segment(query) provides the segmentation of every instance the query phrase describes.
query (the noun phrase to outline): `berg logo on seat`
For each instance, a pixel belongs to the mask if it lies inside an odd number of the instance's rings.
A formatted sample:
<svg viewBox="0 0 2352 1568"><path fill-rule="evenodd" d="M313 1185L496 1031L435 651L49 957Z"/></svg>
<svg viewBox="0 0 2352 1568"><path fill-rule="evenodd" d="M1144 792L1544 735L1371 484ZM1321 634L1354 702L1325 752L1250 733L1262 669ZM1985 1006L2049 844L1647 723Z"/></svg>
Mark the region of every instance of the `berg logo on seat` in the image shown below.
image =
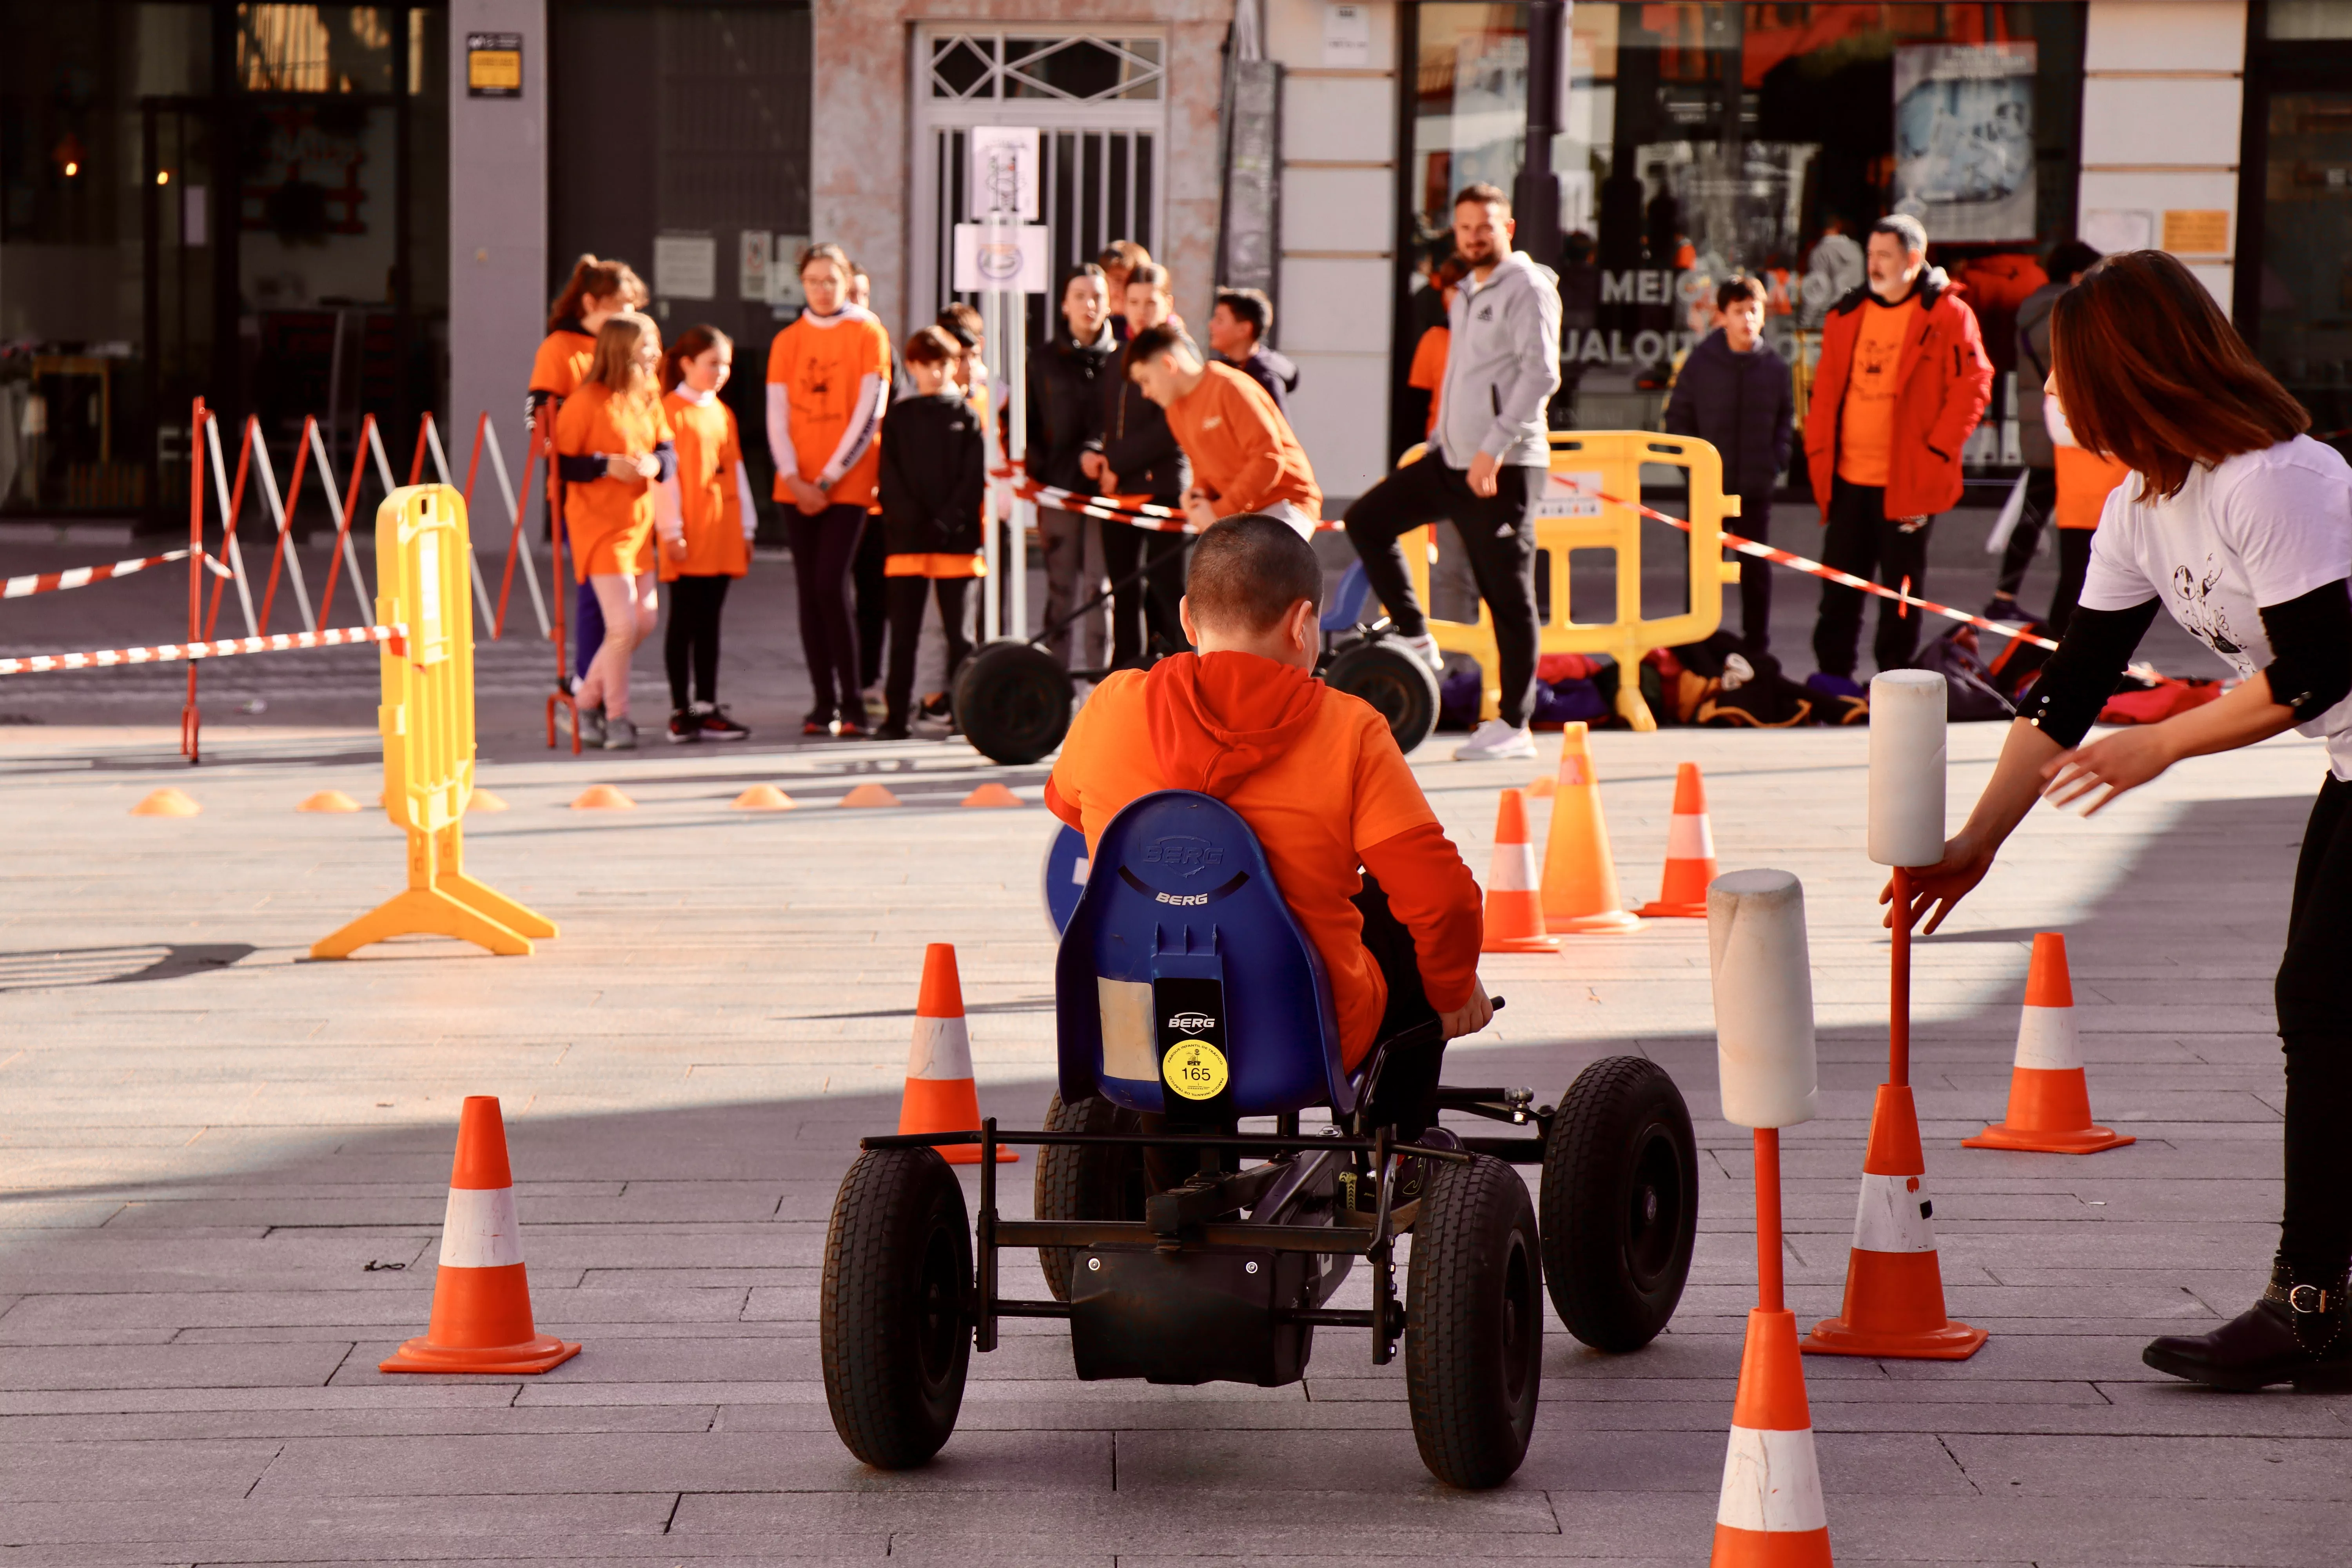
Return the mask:
<svg viewBox="0 0 2352 1568"><path fill-rule="evenodd" d="M1153 841L1144 846L1140 858L1145 864L1161 867L1183 876L1198 875L1202 870L1222 866L1224 857L1224 848L1190 837L1173 836Z"/></svg>
<svg viewBox="0 0 2352 1568"><path fill-rule="evenodd" d="M1182 1035L1201 1035L1215 1028L1216 1021L1215 1017L1198 1012L1182 1012L1172 1016L1167 1021L1170 1029Z"/></svg>

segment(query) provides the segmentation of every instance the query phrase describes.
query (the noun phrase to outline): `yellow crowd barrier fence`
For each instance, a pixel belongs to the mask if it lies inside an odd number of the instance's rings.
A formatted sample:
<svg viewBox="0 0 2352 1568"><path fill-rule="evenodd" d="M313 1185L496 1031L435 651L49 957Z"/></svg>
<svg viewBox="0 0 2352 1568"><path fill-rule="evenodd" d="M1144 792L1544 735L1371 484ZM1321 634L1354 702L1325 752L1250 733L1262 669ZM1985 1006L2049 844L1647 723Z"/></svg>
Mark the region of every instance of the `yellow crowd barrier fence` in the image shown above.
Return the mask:
<svg viewBox="0 0 2352 1568"><path fill-rule="evenodd" d="M378 624L406 626L406 635L385 643L381 651L383 803L389 819L407 834L408 885L404 891L313 945L313 958L344 958L362 946L403 935L432 934L461 939L503 955L532 953L532 938L556 936L554 923L467 876L463 870L463 818L475 785L475 710L470 543L466 503L457 489L434 483L399 488L383 501L377 513Z"/></svg>

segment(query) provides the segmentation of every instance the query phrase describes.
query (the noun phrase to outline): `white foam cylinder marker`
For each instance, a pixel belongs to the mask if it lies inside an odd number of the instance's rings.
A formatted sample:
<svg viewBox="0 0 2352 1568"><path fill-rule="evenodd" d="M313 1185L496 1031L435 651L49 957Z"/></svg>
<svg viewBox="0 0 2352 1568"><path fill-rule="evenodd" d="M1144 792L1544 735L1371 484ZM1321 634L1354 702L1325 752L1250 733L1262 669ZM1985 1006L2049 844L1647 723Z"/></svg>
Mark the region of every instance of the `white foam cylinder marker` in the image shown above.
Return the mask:
<svg viewBox="0 0 2352 1568"><path fill-rule="evenodd" d="M1948 692L1943 675L1930 670L1901 669L1876 674L1870 685L1867 856L1873 862L1888 867L1916 868L1935 865L1943 858L1945 842Z"/></svg>
<svg viewBox="0 0 2352 1568"><path fill-rule="evenodd" d="M1799 879L1784 870L1756 869L1727 873L1709 885L1706 900L1711 977L1717 1033L1721 1112L1727 1121L1753 1129L1781 1128L1811 1121L1817 1113L1816 1046L1803 894Z"/></svg>

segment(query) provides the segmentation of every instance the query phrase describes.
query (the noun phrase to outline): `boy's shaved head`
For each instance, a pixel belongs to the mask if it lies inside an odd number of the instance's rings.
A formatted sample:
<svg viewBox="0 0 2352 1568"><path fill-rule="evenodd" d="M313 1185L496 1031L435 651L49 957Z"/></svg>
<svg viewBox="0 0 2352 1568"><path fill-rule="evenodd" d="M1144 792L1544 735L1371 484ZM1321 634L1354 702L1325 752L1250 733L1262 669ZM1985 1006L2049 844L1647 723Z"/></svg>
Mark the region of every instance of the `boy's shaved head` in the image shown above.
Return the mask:
<svg viewBox="0 0 2352 1568"><path fill-rule="evenodd" d="M1190 611L1196 623L1223 629L1259 633L1273 630L1301 598L1319 608L1323 587L1322 573L1310 546L1290 525L1269 516L1248 514L1221 519L1199 535L1189 562L1186 587Z"/></svg>

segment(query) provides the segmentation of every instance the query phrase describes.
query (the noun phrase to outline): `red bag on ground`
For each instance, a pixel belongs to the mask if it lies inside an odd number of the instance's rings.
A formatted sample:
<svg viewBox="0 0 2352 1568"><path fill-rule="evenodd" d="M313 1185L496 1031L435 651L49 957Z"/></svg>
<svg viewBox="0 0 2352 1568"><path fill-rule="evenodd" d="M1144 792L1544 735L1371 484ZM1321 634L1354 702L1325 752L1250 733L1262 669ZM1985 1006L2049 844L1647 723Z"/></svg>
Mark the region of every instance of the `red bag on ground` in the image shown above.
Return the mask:
<svg viewBox="0 0 2352 1568"><path fill-rule="evenodd" d="M2146 689L2118 692L2110 698L2099 715L2098 723L2112 725L2153 724L2217 700L2223 692L2219 680L2166 678Z"/></svg>

